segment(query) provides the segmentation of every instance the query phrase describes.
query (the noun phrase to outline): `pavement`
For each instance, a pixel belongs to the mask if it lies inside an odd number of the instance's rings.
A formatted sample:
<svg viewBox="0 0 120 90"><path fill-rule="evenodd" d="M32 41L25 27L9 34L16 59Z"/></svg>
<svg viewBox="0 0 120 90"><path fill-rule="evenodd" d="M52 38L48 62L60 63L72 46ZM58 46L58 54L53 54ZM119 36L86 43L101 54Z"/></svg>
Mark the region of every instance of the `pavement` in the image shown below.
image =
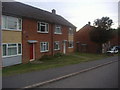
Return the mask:
<svg viewBox="0 0 120 90"><path fill-rule="evenodd" d="M118 60L118 56L115 56L111 57L104 59L87 62L85 62L78 64L70 65L62 67L49 69L41 71L36 71L27 73L21 74L10 76L3 76L2 79L2 84L3 88L26 88L31 87L37 85L39 85L39 83L43 83L43 82L55 80L56 78L61 77L68 75L72 75L70 74L76 72L83 70L83 71L86 70L87 70L92 67L98 68L95 66L99 66L98 67L108 62L113 62L117 60Z"/></svg>

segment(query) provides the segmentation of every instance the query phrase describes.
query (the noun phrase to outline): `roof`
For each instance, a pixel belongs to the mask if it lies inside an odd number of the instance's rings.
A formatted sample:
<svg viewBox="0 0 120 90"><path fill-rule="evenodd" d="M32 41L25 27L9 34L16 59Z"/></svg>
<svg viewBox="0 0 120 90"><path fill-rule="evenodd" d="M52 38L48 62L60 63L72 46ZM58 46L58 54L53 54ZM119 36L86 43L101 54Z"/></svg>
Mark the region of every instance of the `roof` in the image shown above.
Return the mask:
<svg viewBox="0 0 120 90"><path fill-rule="evenodd" d="M89 31L93 29L94 27L95 29L95 27L88 24L85 25L80 29L76 32L78 33L81 32L85 32L89 30Z"/></svg>
<svg viewBox="0 0 120 90"><path fill-rule="evenodd" d="M2 14L5 15L10 15L14 16L23 17L30 18L43 21L51 23L63 25L73 27L75 28L75 26L68 21L66 19L59 15L55 14L52 13L44 10L38 9L40 8L33 7L29 5L24 4L19 2L2 2Z"/></svg>

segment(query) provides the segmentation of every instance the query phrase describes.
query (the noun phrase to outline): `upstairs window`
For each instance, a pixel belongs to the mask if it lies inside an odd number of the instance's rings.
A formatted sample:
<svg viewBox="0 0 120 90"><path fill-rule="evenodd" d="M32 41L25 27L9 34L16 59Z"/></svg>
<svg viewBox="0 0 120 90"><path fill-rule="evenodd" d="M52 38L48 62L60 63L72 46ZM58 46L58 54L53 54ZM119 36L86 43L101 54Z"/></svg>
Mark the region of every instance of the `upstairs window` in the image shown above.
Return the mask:
<svg viewBox="0 0 120 90"><path fill-rule="evenodd" d="M9 30L21 30L22 28L22 19L14 17L8 16L4 16L3 14L2 19L2 29Z"/></svg>
<svg viewBox="0 0 120 90"><path fill-rule="evenodd" d="M55 32L53 33L58 34L62 34L61 27L60 25L55 25Z"/></svg>
<svg viewBox="0 0 120 90"><path fill-rule="evenodd" d="M69 35L73 35L74 34L74 30L71 28L69 28Z"/></svg>
<svg viewBox="0 0 120 90"><path fill-rule="evenodd" d="M48 23L40 22L38 22L38 32L44 33L48 33Z"/></svg>

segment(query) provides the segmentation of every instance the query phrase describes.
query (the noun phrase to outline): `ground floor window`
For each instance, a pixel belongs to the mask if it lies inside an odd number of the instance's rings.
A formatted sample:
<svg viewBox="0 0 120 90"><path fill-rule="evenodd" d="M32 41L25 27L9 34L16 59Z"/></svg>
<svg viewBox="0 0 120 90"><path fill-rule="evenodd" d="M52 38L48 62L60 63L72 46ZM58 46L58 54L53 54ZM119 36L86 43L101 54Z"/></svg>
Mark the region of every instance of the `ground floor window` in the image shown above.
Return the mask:
<svg viewBox="0 0 120 90"><path fill-rule="evenodd" d="M68 41L68 48L73 48L73 41Z"/></svg>
<svg viewBox="0 0 120 90"><path fill-rule="evenodd" d="M22 53L22 47L20 43L16 43L12 44L14 43L11 43L7 44L2 44L2 56L8 56L17 55L21 55Z"/></svg>
<svg viewBox="0 0 120 90"><path fill-rule="evenodd" d="M59 41L55 41L54 44L54 50L60 50L60 42Z"/></svg>
<svg viewBox="0 0 120 90"><path fill-rule="evenodd" d="M41 52L45 52L49 51L49 43L47 42L40 42L40 50Z"/></svg>

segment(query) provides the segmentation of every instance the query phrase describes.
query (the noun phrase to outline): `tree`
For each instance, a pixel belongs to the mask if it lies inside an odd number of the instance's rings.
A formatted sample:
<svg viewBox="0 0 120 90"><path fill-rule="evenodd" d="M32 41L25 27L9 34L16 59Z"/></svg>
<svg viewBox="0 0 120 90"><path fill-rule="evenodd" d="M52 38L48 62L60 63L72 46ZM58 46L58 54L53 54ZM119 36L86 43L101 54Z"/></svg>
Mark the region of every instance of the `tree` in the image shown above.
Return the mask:
<svg viewBox="0 0 120 90"><path fill-rule="evenodd" d="M109 17L103 17L100 19L96 19L94 22L95 27L92 31L91 29L90 36L90 38L91 40L99 45L98 52L101 53L102 49L102 44L105 43L110 40L113 36L113 29L110 28L113 22Z"/></svg>
<svg viewBox="0 0 120 90"><path fill-rule="evenodd" d="M112 25L113 22L112 19L111 19L108 17L102 17L101 19L97 19L94 21L94 25L97 27L99 27L106 30L109 30Z"/></svg>

